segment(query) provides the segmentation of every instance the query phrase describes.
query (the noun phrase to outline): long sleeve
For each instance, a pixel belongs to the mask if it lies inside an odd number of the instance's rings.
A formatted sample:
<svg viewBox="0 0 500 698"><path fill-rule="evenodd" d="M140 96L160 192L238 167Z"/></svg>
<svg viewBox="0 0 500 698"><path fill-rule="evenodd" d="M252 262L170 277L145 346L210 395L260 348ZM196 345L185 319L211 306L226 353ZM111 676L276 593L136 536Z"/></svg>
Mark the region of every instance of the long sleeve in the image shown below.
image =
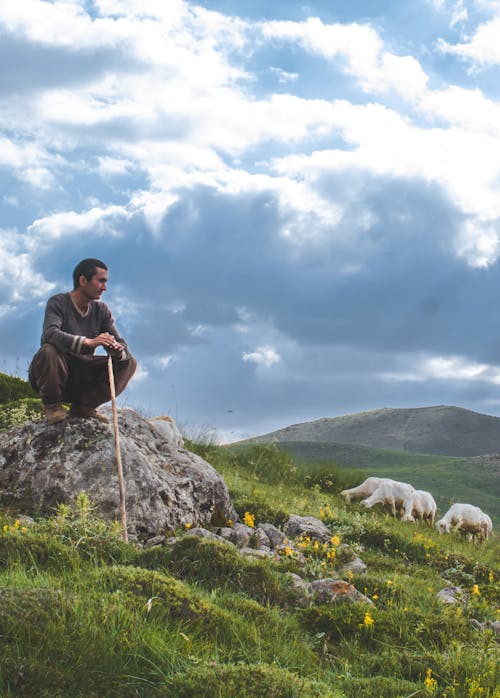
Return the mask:
<svg viewBox="0 0 500 698"><path fill-rule="evenodd" d="M47 303L43 326L42 343L48 343L53 345L58 349L64 352L69 352L78 354L82 353L83 342L86 336L80 335L67 331L73 329L68 326L66 309L63 295L59 294L50 298Z"/></svg>

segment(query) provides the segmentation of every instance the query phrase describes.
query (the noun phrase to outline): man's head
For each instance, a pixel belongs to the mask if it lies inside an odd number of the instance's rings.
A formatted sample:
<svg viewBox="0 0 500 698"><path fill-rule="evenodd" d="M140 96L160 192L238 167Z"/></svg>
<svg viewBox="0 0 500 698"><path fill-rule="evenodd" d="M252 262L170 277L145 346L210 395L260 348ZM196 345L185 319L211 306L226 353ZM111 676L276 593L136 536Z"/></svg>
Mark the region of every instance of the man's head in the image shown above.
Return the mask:
<svg viewBox="0 0 500 698"><path fill-rule="evenodd" d="M82 283L81 278L83 276L87 282L90 282L93 276L97 274L99 269L107 271L107 265L103 262L97 259L89 258L81 261L75 268L73 272L73 276L74 290L78 289Z"/></svg>

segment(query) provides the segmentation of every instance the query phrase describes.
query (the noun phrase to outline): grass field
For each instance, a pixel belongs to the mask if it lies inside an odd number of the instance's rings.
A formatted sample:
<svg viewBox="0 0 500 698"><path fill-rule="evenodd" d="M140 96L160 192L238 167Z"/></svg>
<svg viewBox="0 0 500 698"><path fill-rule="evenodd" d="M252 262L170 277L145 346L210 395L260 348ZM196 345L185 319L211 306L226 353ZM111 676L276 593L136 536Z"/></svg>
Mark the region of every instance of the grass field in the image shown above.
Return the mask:
<svg viewBox="0 0 500 698"><path fill-rule="evenodd" d="M39 518L33 526L25 526L0 505L0 635L1 639L0 694L5 698L22 696L93 697L151 696L237 698L403 698L433 696L440 698L499 698L498 643L491 630L476 631L470 620L494 620L500 606L497 563L500 545L497 536L477 548L455 535L441 536L424 525L406 524L376 512L346 505L331 491L349 479L348 472L330 470L328 481L314 483L284 452L270 446L258 446L235 453L224 447L190 444L191 448L207 459L225 478L238 513L252 512L257 522L283 523L290 513L320 517L340 540L358 552L369 568L364 574L350 574L349 581L372 600L373 604L296 607L291 600L286 572L293 571L308 579L335 575L336 562L312 547L302 563L285 555L279 562L247 559L227 544L181 535L173 547L142 548L122 543L118 527L94 518L89 502L81 495L73 510L63 507L51 518ZM448 585L459 585L467 595L467 603L449 607L438 601L436 592Z"/></svg>
<svg viewBox="0 0 500 698"><path fill-rule="evenodd" d="M308 473L313 478L318 478L321 473L325 478L329 470L344 469L351 471L362 471L361 475L376 475L400 480L411 483L415 488L428 490L432 493L442 513L454 502L465 502L477 505L489 514L496 523L500 523L500 470L499 461L491 461L484 457L458 458L443 456L416 454L348 444L312 442L282 442L277 445L295 458L298 467Z"/></svg>

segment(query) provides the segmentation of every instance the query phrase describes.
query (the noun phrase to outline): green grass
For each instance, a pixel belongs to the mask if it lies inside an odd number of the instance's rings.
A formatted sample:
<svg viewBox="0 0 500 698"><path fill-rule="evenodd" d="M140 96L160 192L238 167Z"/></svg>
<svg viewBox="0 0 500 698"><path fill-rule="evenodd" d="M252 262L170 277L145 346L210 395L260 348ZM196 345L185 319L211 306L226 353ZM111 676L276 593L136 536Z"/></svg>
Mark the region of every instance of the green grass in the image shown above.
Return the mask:
<svg viewBox="0 0 500 698"><path fill-rule="evenodd" d="M243 449L191 444L191 448L207 459L225 478L240 517L248 510L258 522L272 521L280 526L291 513L321 517L336 535L361 556L368 566L366 574L351 575L350 581L375 604L298 607L291 592L286 571L294 571L309 579L333 575L336 564L320 550L306 549L304 567L286 556L279 562L244 558L230 545L186 535L172 547L140 548L122 543L119 526L94 519L89 501L81 494L73 511L66 507L26 529L9 513L0 509L0 694L5 698L22 696L95 697L150 696L219 698L321 698L499 698L498 643L490 630L477 632L470 619L493 620L500 606L498 579L499 540L496 535L482 546L473 546L456 535L440 536L430 526L406 524L357 505L346 506L337 492L360 476L338 468L298 467L286 453L268 445ZM459 607L446 607L435 597L439 589L458 584L468 593L468 603Z"/></svg>
<svg viewBox="0 0 500 698"><path fill-rule="evenodd" d="M327 479L330 472L336 473L348 470L351 477L354 472L360 472L356 484L366 476L373 475L392 478L411 483L415 488L428 490L432 493L443 514L453 502L465 502L475 504L491 515L494 522L500 523L500 481L498 464L481 457L467 458L459 458L435 455L416 454L349 444L313 442L288 442L279 444L279 448L293 457L302 472L316 482L320 478ZM339 491L338 487L330 491Z"/></svg>

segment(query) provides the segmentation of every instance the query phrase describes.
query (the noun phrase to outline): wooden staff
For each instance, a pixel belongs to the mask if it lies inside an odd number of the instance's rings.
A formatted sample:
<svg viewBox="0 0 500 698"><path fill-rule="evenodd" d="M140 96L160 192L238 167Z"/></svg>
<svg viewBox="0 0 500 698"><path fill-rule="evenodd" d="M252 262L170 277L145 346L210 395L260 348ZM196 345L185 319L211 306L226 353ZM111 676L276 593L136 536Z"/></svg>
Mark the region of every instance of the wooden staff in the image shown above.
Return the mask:
<svg viewBox="0 0 500 698"><path fill-rule="evenodd" d="M127 525L125 498L125 491L119 439L118 419L117 414L116 398L114 376L112 360L111 354L108 353L108 372L110 389L112 405L115 442L116 459L119 482L120 504L120 511L122 527L122 534L124 542L128 542Z"/></svg>

